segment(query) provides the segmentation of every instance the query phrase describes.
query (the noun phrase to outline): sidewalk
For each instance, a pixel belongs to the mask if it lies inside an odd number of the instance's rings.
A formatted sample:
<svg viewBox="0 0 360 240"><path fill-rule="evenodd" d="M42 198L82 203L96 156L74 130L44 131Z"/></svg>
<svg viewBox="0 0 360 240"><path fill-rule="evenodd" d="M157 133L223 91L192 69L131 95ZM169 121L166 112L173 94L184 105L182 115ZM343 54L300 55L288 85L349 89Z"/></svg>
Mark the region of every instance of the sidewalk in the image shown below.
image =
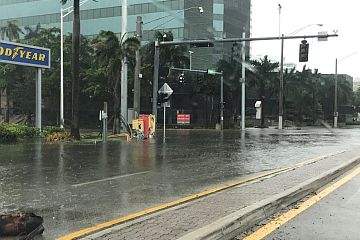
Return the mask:
<svg viewBox="0 0 360 240"><path fill-rule="evenodd" d="M295 201L316 190L320 187L356 165L360 162L360 155L356 150L352 150L327 157L311 163L309 162L287 171L269 176L224 190L183 204L129 221L81 238L86 240L95 239L176 239L180 238L185 239L220 239L218 238L230 239L234 235L234 228L238 229L237 224L244 229L260 219L270 215L281 207L285 206Z"/></svg>

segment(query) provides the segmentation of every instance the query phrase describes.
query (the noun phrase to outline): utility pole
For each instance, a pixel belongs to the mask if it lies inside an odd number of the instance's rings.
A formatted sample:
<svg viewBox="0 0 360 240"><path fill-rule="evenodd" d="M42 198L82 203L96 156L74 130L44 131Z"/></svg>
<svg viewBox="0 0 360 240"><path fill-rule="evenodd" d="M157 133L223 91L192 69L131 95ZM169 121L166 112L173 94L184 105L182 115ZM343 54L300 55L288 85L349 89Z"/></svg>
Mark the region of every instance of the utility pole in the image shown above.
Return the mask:
<svg viewBox="0 0 360 240"><path fill-rule="evenodd" d="M194 52L189 50L188 53L189 51L189 68L191 71L192 67L192 55Z"/></svg>
<svg viewBox="0 0 360 240"><path fill-rule="evenodd" d="M284 38L282 38L281 41L281 57L280 66L280 80L279 97L279 112L278 127L279 131L281 129L283 129L283 61L284 43ZM284 35L281 36L284 37Z"/></svg>
<svg viewBox="0 0 360 240"><path fill-rule="evenodd" d="M159 42L157 39L154 44L155 49L154 60L154 66L153 85L153 91L152 104L153 102L152 111L153 116L154 114L155 120L155 124L157 121L157 95L158 87L159 69L159 65L160 51L160 47Z"/></svg>
<svg viewBox="0 0 360 240"><path fill-rule="evenodd" d="M337 128L338 119L337 102L337 98L338 92L337 94L338 90L337 89L338 77L337 70L338 60L336 57L335 64L335 86L334 99L335 97L334 102L334 128Z"/></svg>
<svg viewBox="0 0 360 240"><path fill-rule="evenodd" d="M241 110L241 126L242 130L245 130L245 112L246 102L245 104L246 99L245 94L245 85L246 81L245 70L245 41L240 42L242 43L242 79L241 77L242 93ZM245 38L245 32L243 32L242 37L243 38Z"/></svg>
<svg viewBox="0 0 360 240"><path fill-rule="evenodd" d="M128 92L127 71L128 70L127 63L127 58L123 57L122 61L121 72L121 114L127 123L128 120L127 97ZM127 22L128 8L127 10L128 4L128 0L122 0L122 7L121 36L121 44L122 44L126 41L127 37Z"/></svg>
<svg viewBox="0 0 360 240"><path fill-rule="evenodd" d="M41 107L42 95L41 87L42 75L42 70L41 68L37 68L36 79L36 103L35 110L36 114L35 123L35 127L39 129L41 132L42 126L42 111Z"/></svg>
<svg viewBox="0 0 360 240"><path fill-rule="evenodd" d="M63 62L64 56L63 44L64 46L63 31L64 31L63 28L64 28L63 23L64 14L63 13L63 8L61 8L60 20L61 24L60 31L61 29L60 38L61 43L60 60L60 69L61 67L60 74L60 128L63 129L64 127L64 66Z"/></svg>
<svg viewBox="0 0 360 240"><path fill-rule="evenodd" d="M281 11L282 7L281 4L278 4L278 8L279 14L277 15L279 15L278 20L278 24L279 34L279 38L281 35Z"/></svg>
<svg viewBox="0 0 360 240"><path fill-rule="evenodd" d="M138 118L139 115L141 110L140 106L141 98L141 85L140 80L141 64L141 60L140 49L136 49L136 60L134 82L134 106L133 104L135 114L135 118ZM141 16L137 16L136 29L136 36L140 43L141 43L142 39L142 27L143 23L142 18Z"/></svg>
<svg viewBox="0 0 360 240"><path fill-rule="evenodd" d="M221 94L220 101L221 101L220 106L220 120L221 130L225 129L224 128L224 103L223 96L224 98L223 90L224 92L223 88L224 89L223 87L224 83L223 72L221 72L221 91L220 96Z"/></svg>

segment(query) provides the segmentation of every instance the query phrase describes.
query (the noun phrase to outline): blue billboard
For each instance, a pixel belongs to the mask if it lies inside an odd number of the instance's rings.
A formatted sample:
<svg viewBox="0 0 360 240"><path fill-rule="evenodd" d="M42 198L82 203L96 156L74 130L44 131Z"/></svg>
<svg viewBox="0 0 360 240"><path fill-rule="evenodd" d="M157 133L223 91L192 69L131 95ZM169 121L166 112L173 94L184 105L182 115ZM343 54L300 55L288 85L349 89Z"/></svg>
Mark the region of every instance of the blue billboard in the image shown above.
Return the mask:
<svg viewBox="0 0 360 240"><path fill-rule="evenodd" d="M51 57L51 53L50 49L42 48L39 47L9 42L0 41L0 62L21 65L30 66L40 68L50 68Z"/></svg>

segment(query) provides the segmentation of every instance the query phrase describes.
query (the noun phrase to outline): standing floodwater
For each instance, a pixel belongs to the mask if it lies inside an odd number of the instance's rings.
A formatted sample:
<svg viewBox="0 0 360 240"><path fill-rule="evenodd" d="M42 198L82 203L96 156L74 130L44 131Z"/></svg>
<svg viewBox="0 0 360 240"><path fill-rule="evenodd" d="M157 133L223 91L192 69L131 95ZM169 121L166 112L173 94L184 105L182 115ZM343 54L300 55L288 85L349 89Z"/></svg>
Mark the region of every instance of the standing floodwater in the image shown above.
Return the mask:
<svg viewBox="0 0 360 240"><path fill-rule="evenodd" d="M0 207L2 212L17 210L29 210L44 217L45 225L44 239L52 239L74 231L189 195L207 189L212 186L262 171L281 167L323 155L347 149L360 144L360 131L352 129L339 130L336 135L324 129L292 130L280 131L273 129L251 129L244 132L227 130L223 132L211 130L168 130L165 144L160 134L157 140L125 142L109 142L105 145L101 144L45 143L39 140L12 145L0 145Z"/></svg>

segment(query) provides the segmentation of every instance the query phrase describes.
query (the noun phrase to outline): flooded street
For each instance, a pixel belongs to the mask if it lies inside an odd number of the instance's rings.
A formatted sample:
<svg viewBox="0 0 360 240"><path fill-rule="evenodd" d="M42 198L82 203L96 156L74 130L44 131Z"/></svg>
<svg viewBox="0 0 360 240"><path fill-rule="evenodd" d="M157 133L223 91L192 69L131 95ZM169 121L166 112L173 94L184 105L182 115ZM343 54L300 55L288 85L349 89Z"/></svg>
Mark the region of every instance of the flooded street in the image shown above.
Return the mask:
<svg viewBox="0 0 360 240"><path fill-rule="evenodd" d="M300 162L323 155L360 146L360 129L338 129L335 134L325 129L310 128L305 130L250 129L245 132L226 130L222 132L213 130L168 130L165 144L161 135L149 141L117 142L108 142L107 144L43 143L39 140L12 145L0 145L0 204L1 212L20 210L31 211L44 217L45 232L42 239L53 239L74 231L97 224L186 196L193 194L225 182L237 179L263 171L277 168Z"/></svg>

